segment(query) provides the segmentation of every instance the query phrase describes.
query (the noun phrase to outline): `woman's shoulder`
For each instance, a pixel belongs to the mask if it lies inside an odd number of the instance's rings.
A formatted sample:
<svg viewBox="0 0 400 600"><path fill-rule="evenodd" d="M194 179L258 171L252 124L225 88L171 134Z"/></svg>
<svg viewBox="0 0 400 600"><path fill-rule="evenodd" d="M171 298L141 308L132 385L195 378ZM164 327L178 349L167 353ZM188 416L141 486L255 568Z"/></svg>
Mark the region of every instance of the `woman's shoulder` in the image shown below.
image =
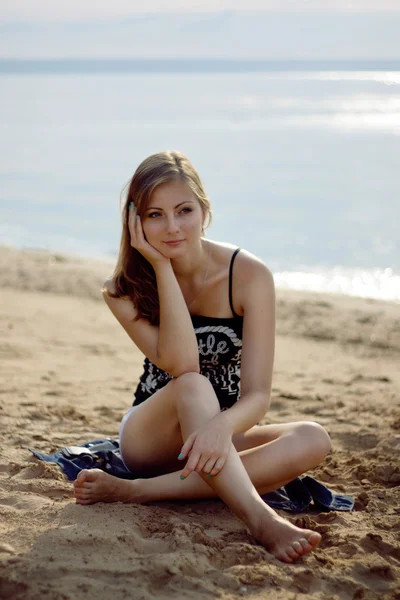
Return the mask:
<svg viewBox="0 0 400 600"><path fill-rule="evenodd" d="M129 296L125 295L117 284L115 279L111 276L106 279L100 291L104 294L114 297L114 296L118 299L125 300L129 299Z"/></svg>
<svg viewBox="0 0 400 600"><path fill-rule="evenodd" d="M266 306L274 307L275 301L275 286L273 274L263 260L245 249L242 249L237 255L235 261L235 268L233 272L233 297L236 298L237 313L244 316L249 314L258 315L262 313Z"/></svg>
<svg viewBox="0 0 400 600"><path fill-rule="evenodd" d="M101 289L102 293L109 294L109 293L114 294L116 294L116 284L114 279L110 277L104 281L103 285Z"/></svg>
<svg viewBox="0 0 400 600"><path fill-rule="evenodd" d="M127 321L131 321L137 316L137 312L130 298L120 295L115 280L112 278L108 278L104 283L101 290L104 299L111 311L117 318L120 322Z"/></svg>
<svg viewBox="0 0 400 600"><path fill-rule="evenodd" d="M105 280L102 287L101 291L104 297L112 298L118 300L125 300L129 298L122 294L114 278L110 277Z"/></svg>
<svg viewBox="0 0 400 600"><path fill-rule="evenodd" d="M255 277L272 277L272 273L271 271L263 260L254 254L244 248L240 248L240 251L236 254L234 263L235 269L235 277L237 273L241 278L247 279ZM234 251L240 247L233 244L211 240L208 241L212 244L213 252L217 260L226 265L230 264Z"/></svg>
<svg viewBox="0 0 400 600"><path fill-rule="evenodd" d="M235 255L234 266L232 272L232 284L233 300L236 314L242 316L248 311L257 310L258 302L265 303L267 298L271 298L271 302L275 296L275 288L273 275L271 271L263 260L244 248L240 248L240 251ZM220 273L224 273L224 277L229 277L229 267L234 251L239 247L232 244L213 242L213 250L219 263L219 269Z"/></svg>

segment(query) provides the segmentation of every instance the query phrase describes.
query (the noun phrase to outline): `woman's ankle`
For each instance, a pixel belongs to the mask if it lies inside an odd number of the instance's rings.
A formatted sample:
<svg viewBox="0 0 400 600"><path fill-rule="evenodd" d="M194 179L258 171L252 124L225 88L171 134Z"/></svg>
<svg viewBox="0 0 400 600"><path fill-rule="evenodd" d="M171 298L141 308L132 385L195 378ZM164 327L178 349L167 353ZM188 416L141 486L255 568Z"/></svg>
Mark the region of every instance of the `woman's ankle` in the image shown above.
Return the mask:
<svg viewBox="0 0 400 600"><path fill-rule="evenodd" d="M144 479L135 479L130 481L132 493L131 499L130 501L134 503L146 503L152 501L147 491L146 485L148 480Z"/></svg>
<svg viewBox="0 0 400 600"><path fill-rule="evenodd" d="M277 513L270 507L260 498L260 500L254 503L254 505L248 513L243 519L253 535L259 531L265 530L265 528L269 522L273 522L281 519Z"/></svg>

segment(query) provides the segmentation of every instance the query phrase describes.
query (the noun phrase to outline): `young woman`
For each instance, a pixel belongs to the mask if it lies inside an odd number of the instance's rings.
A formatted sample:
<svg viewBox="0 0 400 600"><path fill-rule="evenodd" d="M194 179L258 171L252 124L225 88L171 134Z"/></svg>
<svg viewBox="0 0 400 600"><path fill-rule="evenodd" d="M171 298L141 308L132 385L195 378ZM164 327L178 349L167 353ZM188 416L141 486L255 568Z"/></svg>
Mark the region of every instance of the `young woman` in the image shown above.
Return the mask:
<svg viewBox="0 0 400 600"><path fill-rule="evenodd" d="M141 163L130 182L123 213L123 228L119 255L113 277L105 282L103 296L111 311L146 358L133 405L122 421L120 431L121 454L127 467L138 476L133 480L122 480L97 469L81 471L75 483L76 502L83 505L98 502L143 502L220 497L247 526L254 537L279 559L290 562L315 548L322 537L316 532L298 528L282 518L263 501L260 495L278 488L321 462L330 450L329 435L315 422L302 422L273 425L259 425L270 404L275 332L275 298L273 277L263 262L248 252L227 244L204 239L204 229L211 217L210 205L198 174L187 158L179 152L163 152L150 156Z"/></svg>

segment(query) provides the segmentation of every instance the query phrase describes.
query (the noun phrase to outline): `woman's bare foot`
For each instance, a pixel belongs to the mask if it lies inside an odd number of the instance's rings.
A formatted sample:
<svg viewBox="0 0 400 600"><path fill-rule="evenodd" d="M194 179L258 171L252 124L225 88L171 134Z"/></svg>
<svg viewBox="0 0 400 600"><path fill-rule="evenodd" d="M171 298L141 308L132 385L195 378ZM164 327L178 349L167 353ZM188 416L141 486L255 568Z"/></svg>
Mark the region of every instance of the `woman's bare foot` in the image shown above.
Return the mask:
<svg viewBox="0 0 400 600"><path fill-rule="evenodd" d="M277 558L282 561L287 563L291 563L301 556L314 550L321 540L321 535L317 532L311 530L299 528L280 516L267 506L267 511L264 510L264 517L259 518L251 524L248 524L251 534L270 552Z"/></svg>
<svg viewBox="0 0 400 600"><path fill-rule="evenodd" d="M74 483L74 494L77 504L92 504L98 502L122 502L126 503L135 502L143 502L145 498L141 498L138 489L138 484L139 480L125 480L110 475L98 469L85 470L80 472Z"/></svg>
<svg viewBox="0 0 400 600"><path fill-rule="evenodd" d="M321 535L315 531L304 529L300 529L281 517L269 507L263 503L258 511L254 511L250 520L246 522L252 535L270 552L277 558L289 564L301 556L314 550L321 540ZM116 502L133 503L151 501L147 498L140 492L140 480L126 480L114 477L98 469L82 470L74 483L74 492L76 503L85 505L100 502Z"/></svg>

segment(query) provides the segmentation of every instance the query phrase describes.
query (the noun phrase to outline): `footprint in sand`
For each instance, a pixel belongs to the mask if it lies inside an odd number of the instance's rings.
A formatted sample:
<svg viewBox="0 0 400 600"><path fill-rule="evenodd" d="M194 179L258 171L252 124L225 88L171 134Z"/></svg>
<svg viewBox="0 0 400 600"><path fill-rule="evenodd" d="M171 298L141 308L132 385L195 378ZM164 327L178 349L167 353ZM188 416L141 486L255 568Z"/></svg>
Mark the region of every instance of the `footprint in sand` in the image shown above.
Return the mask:
<svg viewBox="0 0 400 600"><path fill-rule="evenodd" d="M2 554L11 555L16 554L16 551L14 547L9 544L5 543L0 543L0 555Z"/></svg>
<svg viewBox="0 0 400 600"><path fill-rule="evenodd" d="M371 557L367 563L361 563L357 561L354 565L354 570L356 574L365 577L368 581L370 578L383 580L389 584L389 581L393 581L395 577L392 567L383 559L379 557ZM384 597L382 592L380 598Z"/></svg>
<svg viewBox="0 0 400 600"><path fill-rule="evenodd" d="M13 463L10 467L9 472L11 475L13 482L29 482L30 480L34 480L34 482L40 483L42 479L49 480L54 480L60 482L65 482L65 478L64 475L57 465L43 462L36 462L38 463L27 464L21 464Z"/></svg>
<svg viewBox="0 0 400 600"><path fill-rule="evenodd" d="M301 593L306 594L309 592L312 585L315 579L315 575L311 569L304 569L297 572L293 575L293 583L296 587Z"/></svg>
<svg viewBox="0 0 400 600"><path fill-rule="evenodd" d="M395 546L389 542L384 541L380 535L372 533L368 533L361 541L361 546L368 552L372 552L377 551L380 555L393 557L395 560L400 561L400 545Z"/></svg>
<svg viewBox="0 0 400 600"><path fill-rule="evenodd" d="M36 510L53 504L53 501L49 498L42 497L35 494L25 493L18 493L18 495L13 494L12 496L4 494L0 497L0 506L7 506L20 511L27 512L32 512Z"/></svg>

